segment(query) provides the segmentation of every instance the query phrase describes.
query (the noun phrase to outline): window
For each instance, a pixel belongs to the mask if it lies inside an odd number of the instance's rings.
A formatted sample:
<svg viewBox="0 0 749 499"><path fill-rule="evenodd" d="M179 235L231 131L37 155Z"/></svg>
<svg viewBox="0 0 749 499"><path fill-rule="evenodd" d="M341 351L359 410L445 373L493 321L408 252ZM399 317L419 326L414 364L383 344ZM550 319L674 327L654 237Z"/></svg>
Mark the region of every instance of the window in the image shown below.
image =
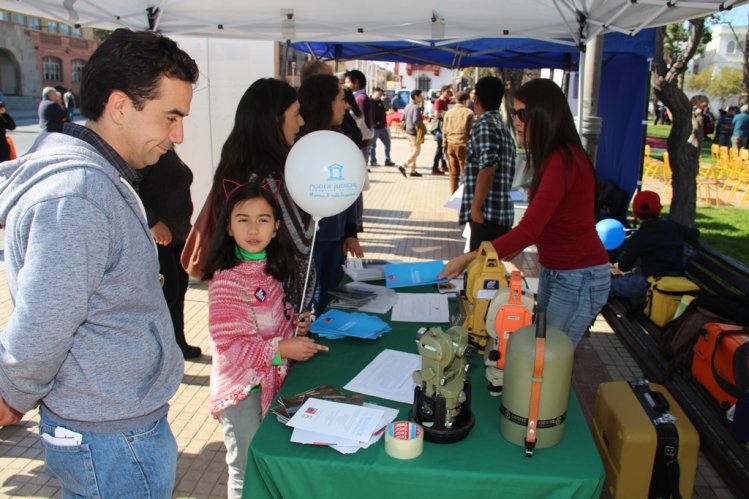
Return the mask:
<svg viewBox="0 0 749 499"><path fill-rule="evenodd" d="M85 64L85 61L76 59L71 61L71 78L73 83L80 83L81 79L82 70Z"/></svg>
<svg viewBox="0 0 749 499"><path fill-rule="evenodd" d="M74 36L78 37L82 37L82 30L81 28L76 26L73 31Z"/></svg>
<svg viewBox="0 0 749 499"><path fill-rule="evenodd" d="M10 13L6 11L0 11L0 21L10 22Z"/></svg>
<svg viewBox="0 0 749 499"><path fill-rule="evenodd" d="M31 29L39 31L41 30L41 23L39 18L33 17L29 17L28 20L28 27Z"/></svg>
<svg viewBox="0 0 749 499"><path fill-rule="evenodd" d="M43 80L48 81L62 81L61 59L55 57L47 56L42 59L43 67Z"/></svg>
<svg viewBox="0 0 749 499"><path fill-rule="evenodd" d="M61 24L60 27L60 34L66 36L70 36L71 32L71 28L70 25L65 24Z"/></svg>
<svg viewBox="0 0 749 499"><path fill-rule="evenodd" d="M13 13L12 16L12 22L19 25L24 26L26 25L26 17L25 15Z"/></svg>
<svg viewBox="0 0 749 499"><path fill-rule="evenodd" d="M55 21L47 21L47 31L50 33L57 33L58 29L58 23Z"/></svg>
<svg viewBox="0 0 749 499"><path fill-rule="evenodd" d="M736 45L735 41L731 40L733 41L729 41L726 48L726 52L727 54L731 54L735 53L736 49Z"/></svg>
<svg viewBox="0 0 749 499"><path fill-rule="evenodd" d="M423 92L428 92L429 89L431 85L431 78L428 77L424 75L420 75L417 79L416 84L417 82L417 88Z"/></svg>

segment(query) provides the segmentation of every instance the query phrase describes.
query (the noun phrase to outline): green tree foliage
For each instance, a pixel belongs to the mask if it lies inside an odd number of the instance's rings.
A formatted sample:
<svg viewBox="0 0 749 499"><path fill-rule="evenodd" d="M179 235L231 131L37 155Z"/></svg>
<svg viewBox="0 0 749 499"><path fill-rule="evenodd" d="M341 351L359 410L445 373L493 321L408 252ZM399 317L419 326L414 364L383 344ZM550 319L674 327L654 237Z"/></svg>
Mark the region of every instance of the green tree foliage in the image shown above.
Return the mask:
<svg viewBox="0 0 749 499"><path fill-rule="evenodd" d="M709 85L708 90L709 95L716 97L719 101L720 107L724 107L726 101L732 97L740 96L745 92L743 80L743 71L739 69L727 67L721 68L716 77L712 78Z"/></svg>
<svg viewBox="0 0 749 499"><path fill-rule="evenodd" d="M686 75L684 83L686 89L690 91L704 94L709 92L713 78L714 67L710 66L709 67L702 69L698 74L690 73Z"/></svg>

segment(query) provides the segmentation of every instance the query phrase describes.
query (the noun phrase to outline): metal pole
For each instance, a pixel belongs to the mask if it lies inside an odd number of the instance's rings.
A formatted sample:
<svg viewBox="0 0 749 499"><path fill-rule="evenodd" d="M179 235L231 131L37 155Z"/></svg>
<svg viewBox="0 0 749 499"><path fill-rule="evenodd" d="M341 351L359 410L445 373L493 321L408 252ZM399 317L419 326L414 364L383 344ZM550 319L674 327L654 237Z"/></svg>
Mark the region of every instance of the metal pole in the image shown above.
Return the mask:
<svg viewBox="0 0 749 499"><path fill-rule="evenodd" d="M594 167L596 163L598 144L601 131L601 118L597 115L599 102L603 45L603 36L599 35L587 42L584 72L584 82L581 86L582 90L581 98L582 106L581 132L583 145L587 151Z"/></svg>

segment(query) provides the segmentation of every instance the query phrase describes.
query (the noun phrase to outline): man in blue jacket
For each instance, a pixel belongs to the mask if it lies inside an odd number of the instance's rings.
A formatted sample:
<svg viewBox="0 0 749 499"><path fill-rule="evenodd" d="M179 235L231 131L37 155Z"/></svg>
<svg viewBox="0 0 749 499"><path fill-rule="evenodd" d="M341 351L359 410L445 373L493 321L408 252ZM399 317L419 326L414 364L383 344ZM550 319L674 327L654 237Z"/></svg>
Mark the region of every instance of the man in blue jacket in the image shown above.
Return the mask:
<svg viewBox="0 0 749 499"><path fill-rule="evenodd" d="M29 154L0 167L0 222L6 226L5 249L8 281L15 308L0 339L0 426L15 423L27 412L39 405L46 472L60 481L65 497L171 497L176 471L177 445L167 421L168 402L179 386L183 372L182 354L176 343L169 312L161 290L157 252L137 191L140 169L155 162L183 138L183 118L188 115L198 70L194 61L171 40L155 33L118 29L101 44L82 71L80 112L87 118L86 126L66 123L61 133L41 133Z"/></svg>

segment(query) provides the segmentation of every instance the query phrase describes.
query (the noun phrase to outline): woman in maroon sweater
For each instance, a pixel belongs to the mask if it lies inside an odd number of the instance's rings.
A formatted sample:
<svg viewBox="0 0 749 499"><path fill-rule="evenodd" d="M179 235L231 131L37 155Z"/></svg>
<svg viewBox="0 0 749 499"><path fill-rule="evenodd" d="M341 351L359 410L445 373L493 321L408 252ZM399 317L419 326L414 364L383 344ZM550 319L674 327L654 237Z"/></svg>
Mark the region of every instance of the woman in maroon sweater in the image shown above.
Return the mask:
<svg viewBox="0 0 749 499"><path fill-rule="evenodd" d="M530 204L519 225L492 243L501 259L508 260L530 245L536 244L538 249L540 273L537 299L538 309L546 311L548 323L565 332L576 346L607 300L610 284L610 275L607 254L595 230L595 172L583 148L564 94L552 80L536 79L524 84L515 95L513 117L518 136L527 153L527 168L532 177L529 193ZM475 251L450 260L440 277L456 277L477 256Z"/></svg>

